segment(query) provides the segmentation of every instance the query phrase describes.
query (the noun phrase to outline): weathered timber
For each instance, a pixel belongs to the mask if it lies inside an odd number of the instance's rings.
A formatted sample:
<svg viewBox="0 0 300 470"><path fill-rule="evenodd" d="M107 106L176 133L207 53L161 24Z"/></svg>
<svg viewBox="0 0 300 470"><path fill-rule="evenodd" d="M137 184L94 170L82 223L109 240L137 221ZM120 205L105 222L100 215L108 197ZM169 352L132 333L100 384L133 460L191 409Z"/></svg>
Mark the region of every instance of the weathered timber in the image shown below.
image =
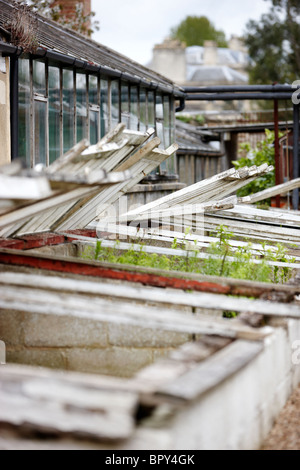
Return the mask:
<svg viewBox="0 0 300 470"><path fill-rule="evenodd" d="M161 398L165 401L168 400L193 401L214 388L245 367L258 356L263 349L263 344L259 342L240 341L236 341L195 368L181 376L172 383L160 389L157 393L157 397Z"/></svg>
<svg viewBox="0 0 300 470"><path fill-rule="evenodd" d="M138 405L138 395L132 392L117 390L117 386L109 390L101 387L101 379L93 379L92 384L89 384L89 376L83 381L78 374L65 373L63 376L57 372L36 369L7 366L1 369L0 380L0 430L6 427L16 429L19 433L26 432L27 436L31 434L35 435L57 437L72 436L76 439L87 439L97 442L110 442L128 438L132 435L135 425L134 415Z"/></svg>

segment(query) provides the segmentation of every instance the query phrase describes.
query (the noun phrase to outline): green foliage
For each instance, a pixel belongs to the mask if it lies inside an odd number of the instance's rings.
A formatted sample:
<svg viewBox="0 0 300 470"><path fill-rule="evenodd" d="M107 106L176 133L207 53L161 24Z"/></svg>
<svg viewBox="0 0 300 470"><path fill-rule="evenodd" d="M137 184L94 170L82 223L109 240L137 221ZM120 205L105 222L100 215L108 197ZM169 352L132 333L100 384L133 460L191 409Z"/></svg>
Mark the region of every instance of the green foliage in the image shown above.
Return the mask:
<svg viewBox="0 0 300 470"><path fill-rule="evenodd" d="M293 263L295 259L289 259L287 255L288 250L280 244L276 245L276 250L266 249L266 245L263 244L259 253L255 256L252 251L252 244L250 243L246 246L234 248L228 243L233 235L226 227L220 226L216 234L220 240L216 243L211 244L208 251L212 257L209 260L205 261L202 272L208 275L218 275L238 279L243 279L261 282L274 282L272 283L287 282L290 278L292 273L290 268L273 266L267 263L272 262ZM259 259L261 263L256 263Z"/></svg>
<svg viewBox="0 0 300 470"><path fill-rule="evenodd" d="M177 119L185 123L195 125L200 125L200 126L205 124L205 117L202 115L191 116L189 115L177 115L176 118Z"/></svg>
<svg viewBox="0 0 300 470"><path fill-rule="evenodd" d="M275 151L273 143L274 141L274 132L265 129L266 136L265 140L258 142L256 148L252 149L249 143L240 144L240 154L244 155L237 161L232 162L237 170L246 166L250 167L254 165L259 166L265 163L275 166ZM275 169L273 171L257 179L241 189L237 193L240 198L266 189L275 186Z"/></svg>
<svg viewBox="0 0 300 470"><path fill-rule="evenodd" d="M41 1L37 0L30 0L22 3L28 3L31 8L34 12L38 13L54 21L73 30L86 35L91 36L94 32L99 30L99 22L92 19L97 15L93 12L87 15L84 14L83 9L83 3L79 1L77 2L76 7L73 18L67 18L63 13L64 9L62 4L59 3L53 6L53 0L45 0Z"/></svg>
<svg viewBox="0 0 300 470"><path fill-rule="evenodd" d="M253 254L251 242L245 247L233 248L228 241L234 236L226 227L220 226L215 234L218 238L218 242L210 244L207 252L209 256L203 260L198 258L199 251L196 241L193 247L186 239L191 231L187 230L183 243L179 244L175 238L172 245L173 250L180 249L186 250L186 256L169 256L147 253L143 244L139 244L138 250L133 244L128 251L119 250L119 242L116 242L114 247L110 248L103 247L101 241L97 241L96 247L88 247L84 250L82 258L105 262L126 264L154 268L164 271L177 271L203 274L207 275L229 277L237 279L247 279L252 281L282 283L287 282L291 276L291 268L273 266L267 263L277 261L282 263L295 262L287 257L287 249L278 244L275 250L267 249L263 244L257 255Z"/></svg>
<svg viewBox="0 0 300 470"><path fill-rule="evenodd" d="M195 16L189 16L184 20L177 26L171 29L171 37L185 43L187 47L192 46L204 46L204 41L209 40L216 41L219 47L227 47L227 44L225 34L223 31L217 30L207 17L203 16L199 17Z"/></svg>
<svg viewBox="0 0 300 470"><path fill-rule="evenodd" d="M270 84L276 82L282 83L291 82L299 78L300 66L300 5L299 0L272 0L272 7L269 13L263 15L259 21L250 20L247 25L247 29L245 38L245 42L248 47L250 57L253 61L250 71L250 82L258 84Z"/></svg>

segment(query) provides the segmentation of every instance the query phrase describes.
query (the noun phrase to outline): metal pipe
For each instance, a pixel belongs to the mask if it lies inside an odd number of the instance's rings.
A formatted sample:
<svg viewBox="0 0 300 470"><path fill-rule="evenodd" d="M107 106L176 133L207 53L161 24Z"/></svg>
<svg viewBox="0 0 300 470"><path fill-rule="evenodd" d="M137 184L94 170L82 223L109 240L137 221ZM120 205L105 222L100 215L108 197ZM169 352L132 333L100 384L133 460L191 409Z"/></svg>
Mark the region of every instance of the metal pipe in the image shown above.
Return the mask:
<svg viewBox="0 0 300 470"><path fill-rule="evenodd" d="M185 100L184 98L180 98L180 104L175 110L176 113L179 112L183 111L185 108Z"/></svg>
<svg viewBox="0 0 300 470"><path fill-rule="evenodd" d="M246 85L224 86L200 87L182 87L186 93L212 93L245 92L286 92L291 91L292 93L295 89L300 88L300 85L294 87L291 85L280 85Z"/></svg>
<svg viewBox="0 0 300 470"><path fill-rule="evenodd" d="M295 179L299 177L299 105L294 105L294 120L293 143L293 179ZM299 189L295 189L293 192L292 201L294 210L298 210L299 206Z"/></svg>
<svg viewBox="0 0 300 470"><path fill-rule="evenodd" d="M18 76L18 57L12 56L10 59L10 110L11 144L11 159L14 160L18 158L18 145L19 123L18 115L19 113L19 99Z"/></svg>
<svg viewBox="0 0 300 470"><path fill-rule="evenodd" d="M276 99L281 100L291 100L292 96L292 92L288 93L282 93L278 92L274 93L266 93L260 92L262 93L230 93L208 94L187 94L185 99L188 101L224 101L247 100L272 100Z"/></svg>
<svg viewBox="0 0 300 470"><path fill-rule="evenodd" d="M278 104L278 100L274 100L274 120L275 142L275 184L278 185L282 183L281 178L281 170L280 166L281 162L280 163L279 148L279 121ZM280 208L281 195L277 195L276 198L276 208Z"/></svg>

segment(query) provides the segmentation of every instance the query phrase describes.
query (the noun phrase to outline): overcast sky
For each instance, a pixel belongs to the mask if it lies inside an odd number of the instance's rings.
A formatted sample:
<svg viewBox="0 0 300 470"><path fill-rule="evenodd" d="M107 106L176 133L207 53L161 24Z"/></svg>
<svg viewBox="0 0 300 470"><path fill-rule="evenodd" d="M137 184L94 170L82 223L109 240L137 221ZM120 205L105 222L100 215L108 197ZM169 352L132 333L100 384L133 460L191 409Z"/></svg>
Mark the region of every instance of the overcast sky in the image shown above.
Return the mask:
<svg viewBox="0 0 300 470"><path fill-rule="evenodd" d="M146 64L151 60L153 45L162 42L164 38L168 36L170 29L178 24L188 15L201 16L207 16L214 24L216 28L224 30L228 39L232 34L242 35L246 24L249 19L257 19L270 8L270 1L260 0L150 0L146 2L142 0L92 0L92 8L97 14L96 19L100 21L100 31L94 34L95 40L113 49L142 64Z"/></svg>

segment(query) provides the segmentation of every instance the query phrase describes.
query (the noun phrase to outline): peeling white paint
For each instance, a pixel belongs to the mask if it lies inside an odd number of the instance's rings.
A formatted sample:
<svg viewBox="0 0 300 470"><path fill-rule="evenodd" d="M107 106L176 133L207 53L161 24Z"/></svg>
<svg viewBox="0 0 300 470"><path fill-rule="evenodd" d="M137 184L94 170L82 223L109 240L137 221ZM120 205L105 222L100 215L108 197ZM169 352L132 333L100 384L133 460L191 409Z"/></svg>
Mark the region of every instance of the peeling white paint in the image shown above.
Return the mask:
<svg viewBox="0 0 300 470"><path fill-rule="evenodd" d="M6 90L5 83L1 81L0 82L0 105L6 105Z"/></svg>
<svg viewBox="0 0 300 470"><path fill-rule="evenodd" d="M4 57L0 56L0 72L2 73L6 73L7 71L6 63L6 59Z"/></svg>

